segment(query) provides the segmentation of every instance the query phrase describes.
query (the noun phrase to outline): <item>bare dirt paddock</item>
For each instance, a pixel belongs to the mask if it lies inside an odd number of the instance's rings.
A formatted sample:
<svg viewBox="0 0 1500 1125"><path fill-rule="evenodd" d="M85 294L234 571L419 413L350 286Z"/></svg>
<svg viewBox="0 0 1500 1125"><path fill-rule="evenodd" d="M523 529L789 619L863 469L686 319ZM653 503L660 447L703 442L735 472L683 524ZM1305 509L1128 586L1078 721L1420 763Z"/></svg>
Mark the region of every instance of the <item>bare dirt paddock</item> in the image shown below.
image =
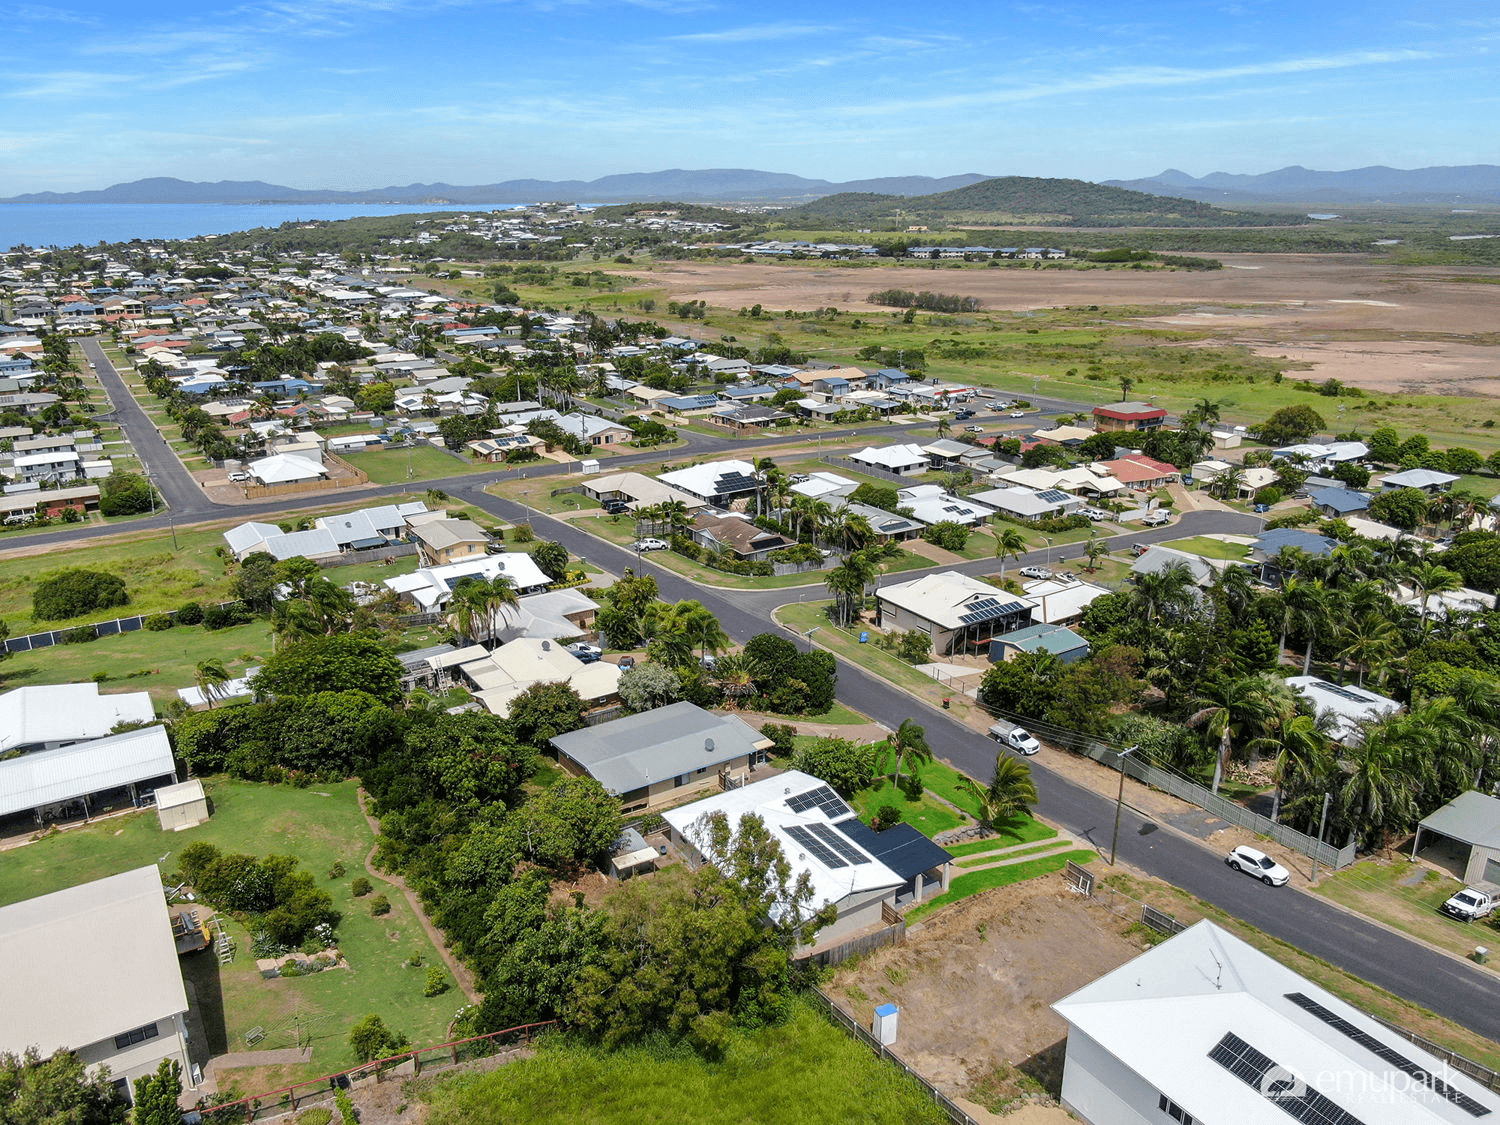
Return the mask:
<svg viewBox="0 0 1500 1125"><path fill-rule="evenodd" d="M900 1006L898 1041L893 1049L908 1063L949 1094L974 1096L975 1083L1003 1096L1059 1092L1066 1024L1049 1009L1051 1004L1138 955L1145 948L1139 936L1126 935L1127 921L1109 911L1102 899L1083 899L1069 890L1060 874L1011 885L962 901L938 913L901 946L885 948L838 971L828 992L867 1028L876 1005L892 1001Z"/></svg>
<svg viewBox="0 0 1500 1125"><path fill-rule="evenodd" d="M645 286L665 290L673 300L703 300L712 306L733 309L759 303L770 311L806 311L826 306L868 311L868 293L883 288L923 289L978 297L988 311L1095 305L1174 309L1169 315L1142 317L1143 326L1194 331L1267 354L1311 361L1314 378L1333 377L1371 390L1500 395L1500 283L1500 271L1476 268L1403 266L1353 255L1282 255L1221 255L1225 268L1219 271L1075 270L841 266L830 263L789 264L698 262L657 262L648 273L632 271Z"/></svg>

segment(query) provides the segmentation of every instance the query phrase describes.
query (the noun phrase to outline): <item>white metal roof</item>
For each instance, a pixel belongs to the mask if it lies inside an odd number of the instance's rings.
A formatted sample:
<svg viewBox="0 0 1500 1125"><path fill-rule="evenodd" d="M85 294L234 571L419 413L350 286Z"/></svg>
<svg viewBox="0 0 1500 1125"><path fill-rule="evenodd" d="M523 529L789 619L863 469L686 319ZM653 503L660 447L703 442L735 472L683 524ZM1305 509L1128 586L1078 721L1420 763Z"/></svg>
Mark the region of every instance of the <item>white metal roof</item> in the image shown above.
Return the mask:
<svg viewBox="0 0 1500 1125"><path fill-rule="evenodd" d="M157 809L168 809L190 804L205 799L205 792L201 780L195 778L172 785L159 787L154 791Z"/></svg>
<svg viewBox="0 0 1500 1125"><path fill-rule="evenodd" d="M679 834L697 846L702 838L701 818L710 813L723 812L734 829L745 814L758 815L779 844L792 868L793 881L802 871L808 872L814 892L811 910L816 910L828 903L840 903L850 896L899 887L905 881L879 859L836 867L827 866L787 832L788 827L834 823L822 808L814 806L797 813L787 806L787 799L827 785L821 779L793 770L732 790L718 793L697 802L666 811L661 815Z"/></svg>
<svg viewBox="0 0 1500 1125"><path fill-rule="evenodd" d="M60 1048L80 1048L188 1010L159 869L152 865L0 908L0 961L11 969L0 976L0 1051L18 1054L34 1045L46 1056Z"/></svg>
<svg viewBox="0 0 1500 1125"><path fill-rule="evenodd" d="M961 572L947 571L928 575L906 582L881 586L877 592L878 597L946 629L958 628L965 623L960 619L968 612L970 603L991 599L1015 610L1034 608L1034 600L1016 596Z"/></svg>
<svg viewBox="0 0 1500 1125"><path fill-rule="evenodd" d="M1475 1117L1417 1083L1346 1034L1288 998L1295 993L1427 1071L1489 1110L1500 1109L1500 1099L1359 1011L1208 921L1202 921L1053 1005L1059 1015L1198 1120L1233 1122L1237 1125L1288 1125L1289 1109L1229 1072L1208 1055L1227 1033L1234 1034L1367 1125L1474 1125Z"/></svg>
<svg viewBox="0 0 1500 1125"><path fill-rule="evenodd" d="M1328 714L1333 716L1333 737L1340 742L1357 740L1364 724L1377 721L1401 709L1401 704L1393 699L1354 685L1335 685L1319 677L1308 675L1287 678L1287 684L1311 702L1318 717Z"/></svg>
<svg viewBox="0 0 1500 1125"><path fill-rule="evenodd" d="M87 794L176 774L171 748L163 726L154 726L54 749L27 753L0 762L0 817L71 800Z"/></svg>
<svg viewBox="0 0 1500 1125"><path fill-rule="evenodd" d="M22 747L50 743L69 743L102 738L120 722L150 722L155 716L149 692L100 694L96 682L83 683L21 687L0 695L0 753Z"/></svg>

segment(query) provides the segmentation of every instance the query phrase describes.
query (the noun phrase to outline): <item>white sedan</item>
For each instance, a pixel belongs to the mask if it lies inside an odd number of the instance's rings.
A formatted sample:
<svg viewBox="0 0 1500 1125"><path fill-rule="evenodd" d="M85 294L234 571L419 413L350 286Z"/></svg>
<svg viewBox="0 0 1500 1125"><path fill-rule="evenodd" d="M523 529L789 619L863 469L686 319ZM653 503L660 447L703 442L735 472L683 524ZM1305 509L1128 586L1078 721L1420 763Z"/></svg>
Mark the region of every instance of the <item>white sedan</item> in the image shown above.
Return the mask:
<svg viewBox="0 0 1500 1125"><path fill-rule="evenodd" d="M1268 886L1284 886L1289 880L1289 872L1269 856L1249 846L1241 845L1233 849L1225 860L1232 869L1257 877Z"/></svg>

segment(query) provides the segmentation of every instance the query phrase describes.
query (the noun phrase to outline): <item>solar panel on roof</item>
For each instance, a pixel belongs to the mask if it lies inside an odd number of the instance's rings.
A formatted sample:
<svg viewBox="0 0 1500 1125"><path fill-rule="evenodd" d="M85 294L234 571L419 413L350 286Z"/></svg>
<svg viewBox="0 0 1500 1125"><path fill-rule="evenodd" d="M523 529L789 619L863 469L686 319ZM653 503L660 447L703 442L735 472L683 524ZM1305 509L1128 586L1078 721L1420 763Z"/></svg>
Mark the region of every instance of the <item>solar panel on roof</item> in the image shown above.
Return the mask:
<svg viewBox="0 0 1500 1125"><path fill-rule="evenodd" d="M872 859L845 837L835 831L829 825L819 822L809 826L810 830L831 849L851 864L856 866L872 862Z"/></svg>
<svg viewBox="0 0 1500 1125"><path fill-rule="evenodd" d="M1361 1120L1318 1091L1308 1087L1289 1071L1233 1033L1226 1033L1209 1053L1210 1058L1247 1085L1258 1091L1294 1119L1307 1125L1365 1125Z"/></svg>
<svg viewBox="0 0 1500 1125"><path fill-rule="evenodd" d="M1319 689L1349 701L1368 705L1371 701L1368 695L1354 690L1324 681L1317 685Z"/></svg>
<svg viewBox="0 0 1500 1125"><path fill-rule="evenodd" d="M1056 489L1048 489L1037 493L1038 499L1054 504L1066 503L1069 499L1068 495Z"/></svg>
<svg viewBox="0 0 1500 1125"><path fill-rule="evenodd" d="M829 869L835 869L850 865L848 862L839 856L832 848L816 837L805 826L789 826L785 829L788 835Z"/></svg>
<svg viewBox="0 0 1500 1125"><path fill-rule="evenodd" d="M829 786L824 785L787 798L785 803L790 811L800 813L816 808L824 812L830 820L837 820L853 815L852 810Z"/></svg>
<svg viewBox="0 0 1500 1125"><path fill-rule="evenodd" d="M993 598L982 598L966 604L965 611L959 618L960 622L966 624L995 619L1007 615L1013 611L1013 606L1007 603L1003 603Z"/></svg>
<svg viewBox="0 0 1500 1125"><path fill-rule="evenodd" d="M1285 994L1285 998L1326 1024L1332 1027L1394 1067L1473 1116L1478 1117L1487 1115L1492 1111L1474 1099L1452 1087L1415 1062L1304 994L1296 992Z"/></svg>

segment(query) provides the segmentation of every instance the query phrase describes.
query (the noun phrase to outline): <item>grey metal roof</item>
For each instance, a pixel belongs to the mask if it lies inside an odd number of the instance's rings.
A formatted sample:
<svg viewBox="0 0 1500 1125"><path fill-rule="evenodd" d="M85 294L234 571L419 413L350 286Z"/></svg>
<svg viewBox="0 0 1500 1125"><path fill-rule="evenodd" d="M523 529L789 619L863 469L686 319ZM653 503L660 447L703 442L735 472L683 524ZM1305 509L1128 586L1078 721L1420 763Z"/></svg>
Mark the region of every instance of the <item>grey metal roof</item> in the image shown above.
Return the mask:
<svg viewBox="0 0 1500 1125"><path fill-rule="evenodd" d="M1490 848L1500 849L1500 800L1472 790L1461 794L1420 822L1420 827L1464 843L1475 844Z"/></svg>
<svg viewBox="0 0 1500 1125"><path fill-rule="evenodd" d="M550 741L556 749L584 767L605 789L621 795L697 769L717 766L751 753L766 739L738 717L714 714L686 701L557 736ZM706 740L712 740L713 750L706 749Z"/></svg>
<svg viewBox="0 0 1500 1125"><path fill-rule="evenodd" d="M175 765L164 727L154 726L57 749L27 753L0 763L0 817L44 806L69 801L85 795L171 775L175 778Z"/></svg>

